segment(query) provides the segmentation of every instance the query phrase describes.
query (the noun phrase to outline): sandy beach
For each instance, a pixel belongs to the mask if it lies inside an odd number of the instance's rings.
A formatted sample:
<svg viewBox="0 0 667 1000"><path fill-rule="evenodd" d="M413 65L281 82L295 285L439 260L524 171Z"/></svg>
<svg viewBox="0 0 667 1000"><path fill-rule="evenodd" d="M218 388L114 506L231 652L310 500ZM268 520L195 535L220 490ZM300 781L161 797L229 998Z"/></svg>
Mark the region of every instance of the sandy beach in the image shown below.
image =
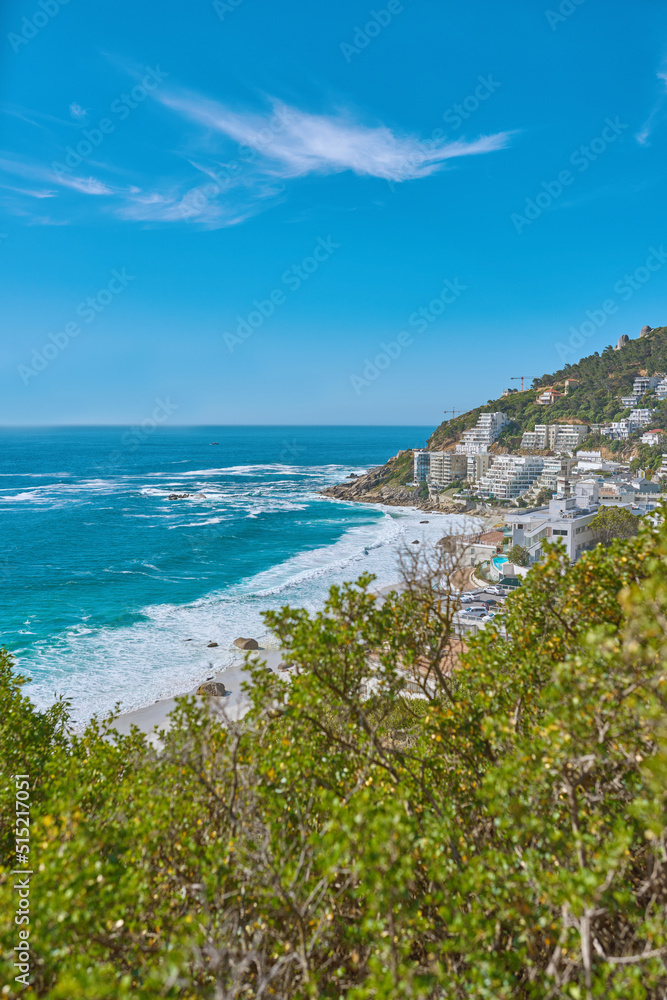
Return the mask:
<svg viewBox="0 0 667 1000"><path fill-rule="evenodd" d="M221 672L202 678L202 683L209 679L223 683L228 693L224 697L196 696L196 687L180 695L195 695L197 703L206 703L233 719L240 719L249 708L249 699L247 693L242 690L242 684L250 679L246 666L246 654L239 653L239 660ZM152 734L161 729L168 730L170 726L169 715L176 706L176 696L156 702L152 705L122 714L114 721L114 728L122 735L128 735L134 725L147 734ZM264 662L272 670L277 671L283 657L279 649L260 649L250 654Z"/></svg>
<svg viewBox="0 0 667 1000"><path fill-rule="evenodd" d="M199 683L210 679L224 684L228 694L223 697L197 697L198 703L206 703L216 710L231 718L237 719L242 717L249 708L249 699L247 693L242 690L242 684L249 679L246 663L247 654L239 652L231 664L221 671L215 672L213 668L206 676L202 676ZM120 734L129 734L133 725L155 738L156 731L161 729L168 730L170 723L169 716L175 707L177 694L144 707L123 713L115 720L114 727ZM252 655L264 661L270 669L277 671L283 657L281 650L268 646L255 651ZM402 583L395 583L378 588L377 593L379 597L384 597L392 590L401 591ZM487 530L491 523L497 521L497 517L473 517L480 526L479 531ZM181 692L180 696L195 695L198 684L189 690ZM412 514L418 514L422 512L406 508ZM431 513L430 518L438 518L438 513Z"/></svg>

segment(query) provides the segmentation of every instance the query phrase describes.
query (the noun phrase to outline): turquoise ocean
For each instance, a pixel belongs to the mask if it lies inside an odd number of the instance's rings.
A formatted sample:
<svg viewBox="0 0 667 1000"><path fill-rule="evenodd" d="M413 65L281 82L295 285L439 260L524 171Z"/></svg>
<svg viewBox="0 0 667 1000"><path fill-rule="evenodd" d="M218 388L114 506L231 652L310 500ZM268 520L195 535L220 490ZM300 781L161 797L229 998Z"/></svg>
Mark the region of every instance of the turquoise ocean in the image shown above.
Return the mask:
<svg viewBox="0 0 667 1000"><path fill-rule="evenodd" d="M58 694L70 699L75 720L79 723L120 703L123 712L188 689L213 669L222 670L233 658L233 639L241 635L269 639L259 612L287 604L318 610L332 585L372 571L381 586L397 581L397 550L402 542L434 541L456 528L452 518L428 516L408 509L340 503L318 495L318 489L383 462L402 448L424 445L432 427L215 427L173 428L148 426L143 428L4 429L0 431L0 642L14 655L21 672L32 679L26 691L40 708L52 704ZM171 493L190 493L186 499L168 500Z"/></svg>

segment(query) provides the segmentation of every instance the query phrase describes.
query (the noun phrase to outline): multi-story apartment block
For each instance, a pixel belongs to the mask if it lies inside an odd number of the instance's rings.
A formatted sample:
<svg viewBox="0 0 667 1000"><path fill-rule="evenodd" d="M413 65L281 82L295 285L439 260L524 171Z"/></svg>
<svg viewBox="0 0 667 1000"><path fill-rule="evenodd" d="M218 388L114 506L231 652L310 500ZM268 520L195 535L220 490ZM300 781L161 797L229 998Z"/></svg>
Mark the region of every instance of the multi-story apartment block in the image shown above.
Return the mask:
<svg viewBox="0 0 667 1000"><path fill-rule="evenodd" d="M467 457L450 452L434 451L420 451L415 453L415 479L419 482L425 482L439 488L444 488L459 479L465 479L467 475Z"/></svg>
<svg viewBox="0 0 667 1000"><path fill-rule="evenodd" d="M542 489L546 489L556 492L558 485L559 478L565 482L569 481L572 475L572 470L577 460L573 458L557 457L549 457L544 459L544 466L542 472L535 483L534 489L538 491Z"/></svg>
<svg viewBox="0 0 667 1000"><path fill-rule="evenodd" d="M487 452L483 452L473 455L467 455L467 479L475 483L479 482L488 472L493 463L494 457Z"/></svg>
<svg viewBox="0 0 667 1000"><path fill-rule="evenodd" d="M595 547L596 541L589 526L599 509L597 484L592 484L582 481L576 484L575 496L554 498L547 506L531 512L507 515L505 521L512 529L512 545L520 545L528 550L530 563L538 562L542 556L542 546L545 541L554 541L558 539L564 543L569 559L574 562L588 549Z"/></svg>
<svg viewBox="0 0 667 1000"><path fill-rule="evenodd" d="M654 476L654 479L659 478L667 478L667 454L663 452L661 467Z"/></svg>
<svg viewBox="0 0 667 1000"><path fill-rule="evenodd" d="M655 397L660 401L667 399L667 377L662 378L656 387L655 392Z"/></svg>
<svg viewBox="0 0 667 1000"><path fill-rule="evenodd" d="M430 472L430 460L431 452L427 451L414 451L414 470L415 480L418 482L426 482Z"/></svg>
<svg viewBox="0 0 667 1000"><path fill-rule="evenodd" d="M649 424L654 413L654 409L643 409L633 409L628 417L621 420L613 422L609 425L601 427L600 432L603 436L611 438L613 440L627 440L630 434L634 433Z"/></svg>
<svg viewBox="0 0 667 1000"><path fill-rule="evenodd" d="M524 432L521 447L526 450L574 451L588 435L588 425L582 424L536 424L533 431Z"/></svg>
<svg viewBox="0 0 667 1000"><path fill-rule="evenodd" d="M463 432L461 442L456 448L457 454L474 455L487 451L499 435L504 426L509 422L508 417L503 412L480 413L476 427Z"/></svg>
<svg viewBox="0 0 667 1000"><path fill-rule="evenodd" d="M536 456L497 455L494 459L493 464L486 475L481 478L479 485L480 492L489 495L493 495L499 499L511 499L526 493L535 482L543 470L544 464L544 458Z"/></svg>
<svg viewBox="0 0 667 1000"><path fill-rule="evenodd" d="M655 389L664 377L662 373L660 374L655 374L649 377L636 377L633 384L633 395L638 398L646 393Z"/></svg>
<svg viewBox="0 0 667 1000"><path fill-rule="evenodd" d="M602 463L602 456L600 451L591 451L579 450L576 455L577 460L583 462L598 463Z"/></svg>
<svg viewBox="0 0 667 1000"><path fill-rule="evenodd" d="M647 426L650 422L655 409L641 408L631 410L629 417L630 422L636 425L637 428Z"/></svg>

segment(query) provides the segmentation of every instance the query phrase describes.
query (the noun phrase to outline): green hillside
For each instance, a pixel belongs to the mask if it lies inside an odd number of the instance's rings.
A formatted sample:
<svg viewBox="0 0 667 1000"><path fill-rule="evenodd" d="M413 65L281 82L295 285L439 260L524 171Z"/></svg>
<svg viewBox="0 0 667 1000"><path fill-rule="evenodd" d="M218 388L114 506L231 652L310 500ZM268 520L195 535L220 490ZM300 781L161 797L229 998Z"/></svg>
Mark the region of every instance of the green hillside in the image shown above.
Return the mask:
<svg viewBox="0 0 667 1000"><path fill-rule="evenodd" d="M620 396L630 394L635 376L667 372L667 327L660 327L641 339L633 340L617 352L610 346L558 371L534 380L531 389L493 400L439 426L428 441L428 449L440 450L458 442L463 431L474 426L480 413L498 411L506 413L513 423L503 431L499 442L510 450L518 448L522 432L533 428L536 423L579 422L590 424L609 422L627 416L630 410L622 407ZM567 394L548 406L537 405L536 399L547 386L562 390L565 379L577 379L579 384L571 385ZM650 427L667 428L667 401L659 403L651 396L639 404L657 408Z"/></svg>

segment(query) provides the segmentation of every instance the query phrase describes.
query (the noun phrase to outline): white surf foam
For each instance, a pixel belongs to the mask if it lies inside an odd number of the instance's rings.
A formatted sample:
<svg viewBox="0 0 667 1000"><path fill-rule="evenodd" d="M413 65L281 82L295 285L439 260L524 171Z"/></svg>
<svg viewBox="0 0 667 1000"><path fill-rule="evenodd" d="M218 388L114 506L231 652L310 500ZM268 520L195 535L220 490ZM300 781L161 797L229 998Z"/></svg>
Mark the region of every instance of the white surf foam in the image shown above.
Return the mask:
<svg viewBox="0 0 667 1000"><path fill-rule="evenodd" d="M471 519L422 513L403 508L381 511L376 522L350 527L336 543L306 551L224 590L185 605L164 604L143 608L144 620L127 627L82 631L72 629L58 640L34 646L26 666L33 679L28 691L39 708L53 704L54 690L72 701L73 716L80 725L96 713L107 713L117 702L125 712L189 689L213 672L226 668L238 654L232 640L243 634L274 645L261 618L261 612L288 604L315 612L322 606L331 585L356 579L364 572L374 573L379 588L398 581L398 547L419 538L421 544L435 544L443 535L469 529ZM217 649L206 648L209 641L219 642Z"/></svg>

